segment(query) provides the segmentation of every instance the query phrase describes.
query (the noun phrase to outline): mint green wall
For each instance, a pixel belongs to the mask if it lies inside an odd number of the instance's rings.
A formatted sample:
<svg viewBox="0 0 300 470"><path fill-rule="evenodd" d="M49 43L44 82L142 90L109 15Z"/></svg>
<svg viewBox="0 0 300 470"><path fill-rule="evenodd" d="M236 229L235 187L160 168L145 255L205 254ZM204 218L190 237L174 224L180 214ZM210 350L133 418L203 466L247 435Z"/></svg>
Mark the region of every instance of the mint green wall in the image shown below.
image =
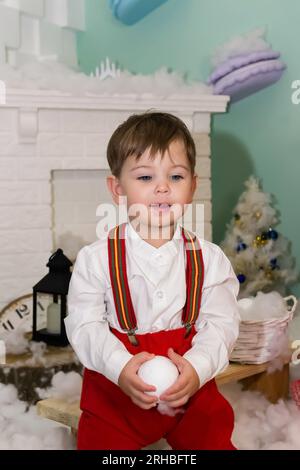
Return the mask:
<svg viewBox="0 0 300 470"><path fill-rule="evenodd" d="M291 240L293 252L300 268L300 245L298 241L300 229L300 190L299 186L300 166L300 107L291 103L291 82L300 78L300 30L299 26L300 8L299 0L211 0L170 0L135 25L127 27L113 18L106 0L86 0L87 16L87 31L78 35L78 46L80 65L83 71L90 72L107 56L132 72L151 73L163 65L185 73L191 78L205 81L210 71L210 56L215 48L232 37L263 26L267 26L267 39L275 50L279 50L288 68L280 82L231 106L228 113L214 117L212 137L212 166L214 214L213 219L214 241L218 243L223 239L226 224L230 219L232 210L243 188L243 181L251 174L257 175L262 181L264 190L275 195L281 221L278 229ZM300 296L300 287L298 283L293 290Z"/></svg>

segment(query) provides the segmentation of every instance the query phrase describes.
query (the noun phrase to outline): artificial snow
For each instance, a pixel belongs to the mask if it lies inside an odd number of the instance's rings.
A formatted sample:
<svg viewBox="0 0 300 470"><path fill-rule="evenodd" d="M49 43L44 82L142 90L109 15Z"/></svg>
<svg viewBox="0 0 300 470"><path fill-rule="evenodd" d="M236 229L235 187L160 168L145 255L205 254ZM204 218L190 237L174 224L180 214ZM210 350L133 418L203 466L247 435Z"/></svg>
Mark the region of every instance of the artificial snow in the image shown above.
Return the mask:
<svg viewBox="0 0 300 470"><path fill-rule="evenodd" d="M240 333L230 357L231 361L257 364L269 361L267 369L269 373L279 370L289 361L290 357L289 324L293 315L292 311L288 311L288 307L285 299L276 290L268 293L258 292L256 297L243 298L238 301L239 312L242 321L240 325ZM293 310L296 308L296 298L294 298L294 303Z"/></svg>
<svg viewBox="0 0 300 470"><path fill-rule="evenodd" d="M16 354L14 355L22 354L29 351L29 342L28 337L27 339L25 335L26 331L26 327L22 325L21 325L8 334L0 338L5 341L6 354L11 354Z"/></svg>
<svg viewBox="0 0 300 470"><path fill-rule="evenodd" d="M8 385L0 384L0 450L60 450L75 449L76 445L75 441L68 428L52 421L43 418L37 415L36 406L31 406L28 410L26 402L18 400L16 388L12 385Z"/></svg>
<svg viewBox="0 0 300 470"><path fill-rule="evenodd" d="M48 62L36 62L28 63L18 68L14 68L8 65L0 65L0 78L5 84L7 89L54 90L78 96L87 95L113 95L117 96L125 94L134 95L165 96L175 95L179 93L189 95L193 95L212 94L212 88L201 82L197 81L188 82L179 72L169 72L165 66L150 75L134 74L127 71L121 71L118 77L101 80L97 77L85 75L84 73L76 71L60 63L50 61Z"/></svg>
<svg viewBox="0 0 300 470"><path fill-rule="evenodd" d="M240 384L230 384L219 387L221 392L231 404L235 413L235 425L232 439L235 446L241 450L300 450L300 411L292 400L281 400L276 404L272 404L258 392L242 391ZM74 450L76 446L76 441L67 428L37 415L35 406L31 406L28 410L26 403L18 400L16 388L11 385L0 384L0 449L18 450L27 449L37 450L64 449ZM54 394L60 389L60 398L65 392L65 398L69 399L71 387L77 388L78 394L79 379L74 377L74 372L62 375L58 373L52 382ZM295 367L293 372L294 378L300 373L299 367L296 375ZM151 448L155 448L154 444Z"/></svg>
<svg viewBox="0 0 300 470"><path fill-rule="evenodd" d="M81 375L73 371L66 373L60 371L54 375L52 379L51 387L45 388L47 389L37 388L35 389L41 399L52 397L51 398L63 399L71 403L72 402L79 401L81 392L82 384L82 379Z"/></svg>
<svg viewBox="0 0 300 470"><path fill-rule="evenodd" d="M300 411L292 400L279 400L277 404L272 404L258 392L245 391L241 391L241 386L237 383L220 387L221 392L231 404L234 410L235 416L235 425L232 437L233 444L240 450L300 450Z"/></svg>
<svg viewBox="0 0 300 470"><path fill-rule="evenodd" d="M25 354L19 360L15 360L8 365L16 368L25 366L30 367L42 366L47 367L56 366L56 357L49 354L49 350L47 344L42 341L31 341L31 333L29 336L25 325L20 325L19 327L7 334L3 334L0 336L1 344L4 345L3 350L0 350L0 355L1 363L5 364L5 355L10 354L16 356ZM64 348L65 353L70 352L72 357L72 362L79 364L79 360L76 354L70 346ZM27 353L28 357L25 357Z"/></svg>
<svg viewBox="0 0 300 470"><path fill-rule="evenodd" d="M265 40L264 36L266 32L266 28L259 28L249 32L232 38L228 41L222 45L217 48L213 56L211 61L213 66L217 66L219 65L228 59L237 56L247 53L262 51L267 50L271 50L271 45Z"/></svg>
<svg viewBox="0 0 300 470"><path fill-rule="evenodd" d="M243 298L238 301L239 311L242 320L266 320L275 318L279 318L285 316L287 312L287 307L286 303L284 299L278 292L274 291L268 293L264 293L259 291L255 297Z"/></svg>
<svg viewBox="0 0 300 470"><path fill-rule="evenodd" d="M5 345L5 353L17 356L20 355L30 353L30 357L21 359L10 364L11 367L29 366L46 365L48 361L45 353L47 350L47 344L44 342L38 342L30 340L27 333L26 326L20 324L20 326L8 334L1 337Z"/></svg>

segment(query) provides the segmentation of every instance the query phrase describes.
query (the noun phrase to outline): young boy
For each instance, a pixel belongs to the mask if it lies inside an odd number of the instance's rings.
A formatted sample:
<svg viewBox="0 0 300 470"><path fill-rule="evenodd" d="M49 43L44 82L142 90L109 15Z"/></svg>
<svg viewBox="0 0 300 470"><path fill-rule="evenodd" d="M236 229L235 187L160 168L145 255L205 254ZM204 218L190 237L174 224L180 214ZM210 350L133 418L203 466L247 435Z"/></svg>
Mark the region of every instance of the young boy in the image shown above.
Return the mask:
<svg viewBox="0 0 300 470"><path fill-rule="evenodd" d="M229 261L219 247L184 229L177 222L192 201L197 183L195 172L195 145L187 128L181 120L167 113L150 112L140 115L133 115L115 130L108 145L107 156L112 174L107 179L107 184L116 205L126 198L128 221L112 229L99 240L79 251L71 279L68 298L68 315L65 322L69 340L85 368L80 406L82 410L78 433L78 449L140 449L164 437L173 449L235 449L231 442L234 419L232 408L217 389L214 377L228 365L228 357L238 336L239 318L236 299L239 285ZM139 366L156 355L168 356L179 370L178 380L160 397L148 395L155 387L142 381L138 375ZM174 416L161 414L156 407L159 398L174 410Z"/></svg>

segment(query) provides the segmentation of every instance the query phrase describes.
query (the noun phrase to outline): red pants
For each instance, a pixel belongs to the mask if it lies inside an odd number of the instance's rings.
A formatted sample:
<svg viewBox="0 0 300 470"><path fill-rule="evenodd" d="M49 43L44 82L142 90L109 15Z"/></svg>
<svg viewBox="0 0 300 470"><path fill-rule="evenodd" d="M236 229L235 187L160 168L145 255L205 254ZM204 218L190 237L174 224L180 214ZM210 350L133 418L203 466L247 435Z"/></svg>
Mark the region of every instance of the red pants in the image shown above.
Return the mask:
<svg viewBox="0 0 300 470"><path fill-rule="evenodd" d="M164 437L172 448L180 450L221 449L235 450L231 442L231 436L234 424L234 414L231 406L218 390L214 379L209 381L192 396L185 407L185 412L172 417L162 414L155 408L144 410L135 405L127 395L116 385L97 372L85 368L80 406L83 411L79 423L77 449L82 450L133 450L140 449ZM168 348L172 347L178 354L182 355L190 348L194 330L188 337L184 339L184 329L164 331L142 335L138 335L139 343L138 347L131 345L126 334L113 330L114 334L123 342L130 353L134 354L144 351L166 356Z"/></svg>

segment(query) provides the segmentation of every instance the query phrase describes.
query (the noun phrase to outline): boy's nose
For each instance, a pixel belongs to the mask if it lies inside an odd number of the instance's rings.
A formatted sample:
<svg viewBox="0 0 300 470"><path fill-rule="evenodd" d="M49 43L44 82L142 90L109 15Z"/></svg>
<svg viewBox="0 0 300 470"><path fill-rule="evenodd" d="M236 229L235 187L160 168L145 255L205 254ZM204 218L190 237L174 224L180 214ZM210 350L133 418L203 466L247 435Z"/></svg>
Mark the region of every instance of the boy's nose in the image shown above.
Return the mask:
<svg viewBox="0 0 300 470"><path fill-rule="evenodd" d="M165 193L169 191L170 188L169 187L168 180L164 178L161 178L160 181L157 182L156 188L156 192L161 192Z"/></svg>
<svg viewBox="0 0 300 470"><path fill-rule="evenodd" d="M169 192L169 187L167 183L162 183L158 184L156 188L156 192L164 193Z"/></svg>

